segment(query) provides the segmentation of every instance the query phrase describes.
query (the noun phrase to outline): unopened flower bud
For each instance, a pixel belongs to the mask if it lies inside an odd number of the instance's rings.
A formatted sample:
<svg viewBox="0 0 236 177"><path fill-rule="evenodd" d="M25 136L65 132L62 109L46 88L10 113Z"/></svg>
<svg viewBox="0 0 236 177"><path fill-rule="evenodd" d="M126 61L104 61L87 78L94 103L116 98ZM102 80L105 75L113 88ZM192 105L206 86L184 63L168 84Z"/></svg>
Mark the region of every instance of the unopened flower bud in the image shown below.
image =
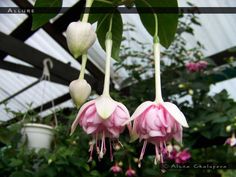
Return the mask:
<svg viewBox="0 0 236 177"><path fill-rule="evenodd" d="M195 92L191 89L188 90L189 95L193 95L194 93Z"/></svg>
<svg viewBox="0 0 236 177"><path fill-rule="evenodd" d="M111 167L110 170L112 172L115 174L117 174L123 171L122 170L122 169L117 163Z"/></svg>
<svg viewBox="0 0 236 177"><path fill-rule="evenodd" d="M130 167L129 167L125 174L127 177L132 177L136 176L136 171Z"/></svg>
<svg viewBox="0 0 236 177"><path fill-rule="evenodd" d="M229 124L226 128L226 132L231 132L232 128L231 124L230 126Z"/></svg>
<svg viewBox="0 0 236 177"><path fill-rule="evenodd" d="M82 79L78 79L73 81L72 81L69 86L70 96L71 94L72 99L78 109L85 101L86 101L89 96L91 92L91 87L87 82L86 80Z"/></svg>
<svg viewBox="0 0 236 177"><path fill-rule="evenodd" d="M181 89L186 87L185 84L179 84L178 87L181 88Z"/></svg>
<svg viewBox="0 0 236 177"><path fill-rule="evenodd" d="M96 39L96 34L93 29L91 24L90 23L78 21L78 22L71 22L67 28L66 33L67 44L70 51L72 53L75 58L77 58L81 55L87 52L88 49L92 46Z"/></svg>

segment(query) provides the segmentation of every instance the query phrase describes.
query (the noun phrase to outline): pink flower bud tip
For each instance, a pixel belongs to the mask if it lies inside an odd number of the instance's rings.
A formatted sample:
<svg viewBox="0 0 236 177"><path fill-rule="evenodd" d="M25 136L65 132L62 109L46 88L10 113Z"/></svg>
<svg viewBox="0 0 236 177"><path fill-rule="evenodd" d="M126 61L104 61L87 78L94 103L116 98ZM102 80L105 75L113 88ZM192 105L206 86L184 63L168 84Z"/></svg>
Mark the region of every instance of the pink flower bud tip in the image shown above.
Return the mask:
<svg viewBox="0 0 236 177"><path fill-rule="evenodd" d="M235 134L232 134L232 136L228 138L227 139L225 142L225 144L227 144L232 147L236 146L236 141Z"/></svg>
<svg viewBox="0 0 236 177"><path fill-rule="evenodd" d="M129 167L125 174L127 177L132 177L136 176L136 171L130 167Z"/></svg>
<svg viewBox="0 0 236 177"><path fill-rule="evenodd" d="M110 170L112 172L115 174L122 172L122 169L117 163L111 167Z"/></svg>

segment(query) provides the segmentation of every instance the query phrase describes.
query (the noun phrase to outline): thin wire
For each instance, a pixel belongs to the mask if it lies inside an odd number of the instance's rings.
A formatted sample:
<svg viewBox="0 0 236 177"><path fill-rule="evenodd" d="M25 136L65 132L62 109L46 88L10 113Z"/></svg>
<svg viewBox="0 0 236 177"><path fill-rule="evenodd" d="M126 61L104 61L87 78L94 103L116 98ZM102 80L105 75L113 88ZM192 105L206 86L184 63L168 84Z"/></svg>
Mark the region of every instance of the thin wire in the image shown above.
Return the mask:
<svg viewBox="0 0 236 177"><path fill-rule="evenodd" d="M42 113L43 111L43 101L45 94L46 81L50 82L51 81L50 77L50 73L49 70L47 70L47 73L43 72L41 79L40 77L40 82L43 81L45 81L43 86L42 93L43 94L42 97L42 103L40 108L40 112L38 113ZM58 126L58 120L56 115L55 106L54 99L51 100L51 101L53 116L54 116L55 128ZM44 60L44 72L45 70L46 69L49 69L46 67L48 67L47 65L47 61L46 61L47 59ZM53 67L52 63L51 65L51 69ZM49 62L51 61L49 60L48 60ZM49 86L50 88L50 85Z"/></svg>

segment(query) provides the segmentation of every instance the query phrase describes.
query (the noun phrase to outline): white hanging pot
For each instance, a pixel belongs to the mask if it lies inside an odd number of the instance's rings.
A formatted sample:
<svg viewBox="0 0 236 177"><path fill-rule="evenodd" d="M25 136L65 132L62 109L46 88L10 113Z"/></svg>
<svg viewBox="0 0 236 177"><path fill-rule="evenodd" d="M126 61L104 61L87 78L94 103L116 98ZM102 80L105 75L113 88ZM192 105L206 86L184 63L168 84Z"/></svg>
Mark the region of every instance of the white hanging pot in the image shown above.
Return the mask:
<svg viewBox="0 0 236 177"><path fill-rule="evenodd" d="M27 147L30 149L35 149L36 152L43 148L48 149L50 149L53 138L54 138L53 127L50 127L52 126L36 123L25 123L21 131L24 141L25 139L27 143Z"/></svg>

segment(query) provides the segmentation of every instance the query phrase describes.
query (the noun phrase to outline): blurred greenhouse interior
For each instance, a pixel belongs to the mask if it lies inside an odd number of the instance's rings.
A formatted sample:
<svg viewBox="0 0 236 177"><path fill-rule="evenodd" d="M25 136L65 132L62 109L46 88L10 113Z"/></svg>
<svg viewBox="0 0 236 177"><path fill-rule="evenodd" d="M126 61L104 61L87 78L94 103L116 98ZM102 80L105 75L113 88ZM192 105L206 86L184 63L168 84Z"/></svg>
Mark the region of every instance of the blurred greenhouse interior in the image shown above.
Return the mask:
<svg viewBox="0 0 236 177"><path fill-rule="evenodd" d="M235 66L236 48L236 1L228 0L94 0L93 6L109 8L118 6L125 9L126 13L116 12L112 15L106 12L102 13L91 13L88 20L97 36L96 41L87 51L87 61L84 78L88 84L84 90L80 86L76 91L81 99L89 95L83 102L93 101L75 106L72 100L73 94L69 85L72 81L78 79L83 68L82 59L85 55L75 60L68 44L68 24L82 19L85 5L89 0L0 0L0 143L0 177L53 176L120 176L157 177L161 176L172 177L200 177L236 177L236 140L235 136L236 126L236 70ZM139 113L135 111L138 106L148 100L153 101L159 87L157 83L157 72L153 47L153 35L150 31L155 29L152 13L143 13L139 11L146 4L147 8L166 7L197 9L205 8L205 13L159 14L157 9L158 29L161 47L160 67L162 96L164 101L158 102L157 106L143 107ZM105 36L107 41L109 22L108 17L113 20L111 28L113 42L111 65L106 61L109 54L105 49ZM104 95L106 84L105 77L110 78L110 88L107 81L113 101L98 102L99 95ZM119 108L134 119L126 122L127 126L117 125L116 116L122 119L123 114L115 113ZM62 9L62 13L25 13L25 9L32 9L36 7L44 8L48 10ZM174 103L176 108L167 108L163 105L167 102ZM102 119L103 109L110 113L108 117ZM44 139L48 135L50 140L41 140L40 135L36 135L40 130ZM188 129L183 124L183 117L187 119ZM133 8L138 9L136 13L128 13ZM218 12L206 12L216 8ZM176 111L181 119L175 118ZM102 121L92 122L99 117ZM124 104L127 108L122 107L118 102ZM155 108L158 113L149 111ZM82 45L86 46L88 37ZM109 67L111 73L106 74ZM90 85L92 90L90 95L89 89ZM165 110L160 113L160 108ZM114 110L114 104L118 105Z"/></svg>

